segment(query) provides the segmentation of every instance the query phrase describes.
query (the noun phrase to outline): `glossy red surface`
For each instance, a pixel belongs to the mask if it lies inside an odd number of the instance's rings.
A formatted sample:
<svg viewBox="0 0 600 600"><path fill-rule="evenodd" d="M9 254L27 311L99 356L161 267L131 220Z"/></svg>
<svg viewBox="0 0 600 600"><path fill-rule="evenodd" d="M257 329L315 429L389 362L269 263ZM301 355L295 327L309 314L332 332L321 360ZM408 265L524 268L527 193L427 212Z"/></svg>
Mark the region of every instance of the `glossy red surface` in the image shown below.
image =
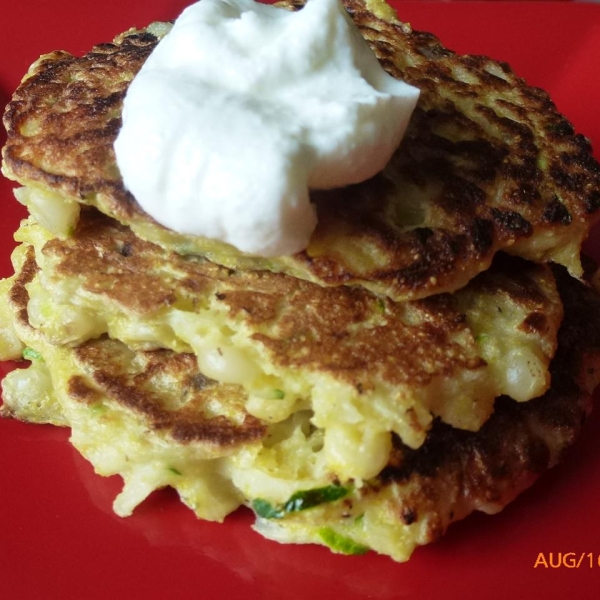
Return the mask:
<svg viewBox="0 0 600 600"><path fill-rule="evenodd" d="M154 494L131 518L121 519L111 512L111 502L121 486L118 478L100 479L68 443L68 431L42 426L33 426L6 420L0 422L0 597L13 600L47 599L88 600L111 598L243 600L274 599L404 599L597 598L600 575L600 405L565 463L552 471L502 513L492 517L477 515L452 527L443 541L417 551L408 564L396 564L382 556L342 557L318 547L282 546L266 541L251 530L251 514L241 510L221 525L199 522L168 490ZM600 6L568 3L482 3L398 2L401 17L417 28L433 31L450 47L462 52L484 53L510 62L520 75L551 92L561 110L600 148L598 65L600 61ZM0 103L4 105L25 69L41 53L60 48L79 53L131 26L174 17L185 3L181 0L106 0L102 2L30 0L3 4L0 64ZM8 181L0 182L0 276L9 275L12 234L24 211L12 200ZM540 553L556 562L560 552L584 555L580 568L534 568ZM588 243L593 254L600 258L599 231ZM1 373L12 367L4 364Z"/></svg>

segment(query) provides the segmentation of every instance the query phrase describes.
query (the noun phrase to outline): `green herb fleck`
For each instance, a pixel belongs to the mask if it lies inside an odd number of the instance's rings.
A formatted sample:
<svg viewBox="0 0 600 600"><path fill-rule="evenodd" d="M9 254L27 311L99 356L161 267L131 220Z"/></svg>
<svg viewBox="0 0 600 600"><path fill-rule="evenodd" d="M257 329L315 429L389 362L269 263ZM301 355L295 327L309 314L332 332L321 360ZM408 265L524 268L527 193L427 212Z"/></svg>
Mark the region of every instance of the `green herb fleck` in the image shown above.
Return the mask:
<svg viewBox="0 0 600 600"><path fill-rule="evenodd" d="M318 535L323 541L332 551L348 555L363 555L371 549L367 546L356 542L350 538L340 535L332 529L327 527L325 527L318 530Z"/></svg>
<svg viewBox="0 0 600 600"><path fill-rule="evenodd" d="M22 353L23 358L30 361L37 360L43 361L43 358L41 354L37 351L29 347L25 347Z"/></svg>
<svg viewBox="0 0 600 600"><path fill-rule="evenodd" d="M482 333L478 335L477 335L475 339L476 342L478 343L482 343L487 341L490 339L490 335L488 334Z"/></svg>
<svg viewBox="0 0 600 600"><path fill-rule="evenodd" d="M271 519L275 519L282 518L285 514L282 508L273 505L267 501L259 498L252 501L252 507L257 515L263 518Z"/></svg>
<svg viewBox="0 0 600 600"><path fill-rule="evenodd" d="M273 392L273 399L284 399L285 397L285 393L283 390L279 389L274 389Z"/></svg>
<svg viewBox="0 0 600 600"><path fill-rule="evenodd" d="M321 504L335 501L344 497L350 492L350 489L337 485L333 485L320 488L316 488L297 492L291 496L284 506L286 512L295 512L308 509Z"/></svg>
<svg viewBox="0 0 600 600"><path fill-rule="evenodd" d="M172 473L176 475L181 476L182 474L179 470L174 467L168 467L168 470Z"/></svg>
<svg viewBox="0 0 600 600"><path fill-rule="evenodd" d="M91 405L90 406L93 412L99 415L103 414L106 410L106 406L100 402L98 402Z"/></svg>
<svg viewBox="0 0 600 600"><path fill-rule="evenodd" d="M257 499L253 501L252 506L257 515L264 518L282 518L288 514L309 509L322 504L336 501L344 497L349 494L352 489L337 485L332 485L319 488L299 491L295 493L283 504L274 505L263 499Z"/></svg>

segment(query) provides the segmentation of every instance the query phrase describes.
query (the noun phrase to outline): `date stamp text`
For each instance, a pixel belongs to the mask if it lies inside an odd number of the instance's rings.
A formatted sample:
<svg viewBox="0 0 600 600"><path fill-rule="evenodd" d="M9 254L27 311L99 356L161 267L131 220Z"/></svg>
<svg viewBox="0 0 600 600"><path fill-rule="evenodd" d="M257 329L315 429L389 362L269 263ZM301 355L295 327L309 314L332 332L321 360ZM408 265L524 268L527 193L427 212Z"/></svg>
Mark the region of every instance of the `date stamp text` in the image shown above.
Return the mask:
<svg viewBox="0 0 600 600"><path fill-rule="evenodd" d="M538 569L592 569L596 568L600 569L600 554L589 552L539 552L534 563L533 568Z"/></svg>

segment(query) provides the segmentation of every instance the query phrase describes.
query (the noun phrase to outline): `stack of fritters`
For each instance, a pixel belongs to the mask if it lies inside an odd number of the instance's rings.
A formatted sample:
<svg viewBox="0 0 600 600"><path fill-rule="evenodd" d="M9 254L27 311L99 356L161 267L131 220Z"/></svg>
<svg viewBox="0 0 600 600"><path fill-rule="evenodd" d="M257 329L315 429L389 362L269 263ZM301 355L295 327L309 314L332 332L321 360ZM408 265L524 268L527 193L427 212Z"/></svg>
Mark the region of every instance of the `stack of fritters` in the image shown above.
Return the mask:
<svg viewBox="0 0 600 600"><path fill-rule="evenodd" d="M5 112L8 141L3 153L5 175L23 185L15 193L31 214L17 232L13 277L0 282L0 358L29 358L30 366L11 372L3 383L4 416L71 427L73 443L102 475L120 474L126 483L114 510L126 516L154 489L171 485L200 518L219 520L243 503L255 510L259 532L283 542L317 542L339 552L358 553L372 549L406 561L415 546L436 539L450 523L477 509L495 513L557 461L577 436L600 372L600 300L592 286L594 267L581 268L580 248L600 208L600 170L585 139L557 112L545 92L527 87L506 65L483 57L457 56L432 37L397 21L388 5L347 0L343 3L387 71L421 88L421 98L401 147L381 174L359 185L313 194L320 223L306 251L270 260L244 255L220 242L180 235L156 224L123 187L111 148L120 126L121 105L127 86L169 25L161 24L127 32L78 59L62 51L43 56L32 67Z"/></svg>

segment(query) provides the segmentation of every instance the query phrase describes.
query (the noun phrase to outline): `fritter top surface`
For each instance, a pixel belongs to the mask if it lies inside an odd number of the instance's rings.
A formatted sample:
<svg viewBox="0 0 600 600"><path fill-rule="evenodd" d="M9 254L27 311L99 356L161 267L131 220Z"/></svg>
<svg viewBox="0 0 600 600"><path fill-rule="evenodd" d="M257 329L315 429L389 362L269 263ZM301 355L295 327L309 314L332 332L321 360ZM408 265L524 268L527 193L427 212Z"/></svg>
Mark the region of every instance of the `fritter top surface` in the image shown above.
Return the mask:
<svg viewBox="0 0 600 600"><path fill-rule="evenodd" d="M313 195L320 222L307 249L293 256L268 260L243 255L223 243L176 234L154 223L124 188L115 161L112 145L120 126L121 105L127 86L156 44L155 29L126 32L110 44L101 44L80 59L62 51L46 55L34 64L8 106L4 119L9 134L4 153L4 173L24 184L50 189L96 207L133 227L137 234L184 254L203 254L228 267L279 270L326 285L355 284L396 299L416 298L459 288L488 265L499 248L540 262L551 259L566 265L572 273L579 274L579 248L600 206L600 168L591 155L589 143L559 114L546 92L528 86L505 64L481 56L460 56L447 49L431 34L416 31L393 18L378 18L359 0L344 0L348 12L388 72L420 88L421 97L403 143L384 172L363 184Z"/></svg>

